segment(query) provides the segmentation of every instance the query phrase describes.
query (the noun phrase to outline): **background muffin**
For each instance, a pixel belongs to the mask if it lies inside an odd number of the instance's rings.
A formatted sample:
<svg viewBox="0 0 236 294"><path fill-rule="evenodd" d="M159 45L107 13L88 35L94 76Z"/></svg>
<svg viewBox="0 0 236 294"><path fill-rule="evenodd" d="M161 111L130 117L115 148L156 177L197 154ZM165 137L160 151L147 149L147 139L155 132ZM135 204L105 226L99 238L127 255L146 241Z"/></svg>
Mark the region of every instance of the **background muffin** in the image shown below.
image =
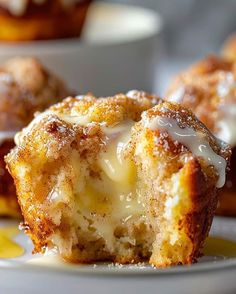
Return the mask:
<svg viewBox="0 0 236 294"><path fill-rule="evenodd" d="M62 38L79 37L81 33L86 16L88 8L92 0L43 0L39 1L33 0L0 0L0 40L9 41L25 41L32 40L55 39Z"/></svg>
<svg viewBox="0 0 236 294"><path fill-rule="evenodd" d="M4 157L14 145L14 134L28 124L33 119L35 111L42 111L48 106L58 101L69 94L69 92L61 80L46 70L36 59L30 58L15 58L10 60L0 67L0 215L19 215L19 210L15 192L15 188L11 177L5 168Z"/></svg>
<svg viewBox="0 0 236 294"><path fill-rule="evenodd" d="M236 34L234 34L227 38L227 39L223 45L222 51L222 55L226 58L233 61L236 61Z"/></svg>

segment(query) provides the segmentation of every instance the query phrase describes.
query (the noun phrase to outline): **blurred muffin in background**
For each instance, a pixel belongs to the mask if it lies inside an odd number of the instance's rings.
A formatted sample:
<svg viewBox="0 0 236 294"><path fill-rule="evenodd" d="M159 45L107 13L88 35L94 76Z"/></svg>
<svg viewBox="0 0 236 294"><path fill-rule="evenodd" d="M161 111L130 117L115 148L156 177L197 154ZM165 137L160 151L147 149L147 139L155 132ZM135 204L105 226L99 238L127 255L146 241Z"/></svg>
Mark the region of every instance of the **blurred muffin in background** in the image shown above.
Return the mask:
<svg viewBox="0 0 236 294"><path fill-rule="evenodd" d="M233 61L236 61L236 34L234 34L229 37L228 37L223 45L222 51L222 55L226 58Z"/></svg>
<svg viewBox="0 0 236 294"><path fill-rule="evenodd" d="M69 92L61 80L49 72L34 58L13 58L0 67L0 216L18 216L20 213L17 201L15 189L12 178L5 167L4 157L14 145L14 136L16 132L20 130L32 120L36 111L42 111L50 105L55 103L64 97L68 96Z"/></svg>
<svg viewBox="0 0 236 294"><path fill-rule="evenodd" d="M79 37L81 33L89 6L92 0L16 0L0 0L0 40L7 41L19 41L40 40L64 38Z"/></svg>
<svg viewBox="0 0 236 294"><path fill-rule="evenodd" d="M180 103L186 107L190 108L195 114L214 134L218 138L230 144L232 148L232 154L230 166L230 170L227 176L226 184L220 192L220 200L218 210L219 214L236 216L236 63L224 58L211 55L200 61L178 75L171 83L167 92L167 100L174 102Z"/></svg>

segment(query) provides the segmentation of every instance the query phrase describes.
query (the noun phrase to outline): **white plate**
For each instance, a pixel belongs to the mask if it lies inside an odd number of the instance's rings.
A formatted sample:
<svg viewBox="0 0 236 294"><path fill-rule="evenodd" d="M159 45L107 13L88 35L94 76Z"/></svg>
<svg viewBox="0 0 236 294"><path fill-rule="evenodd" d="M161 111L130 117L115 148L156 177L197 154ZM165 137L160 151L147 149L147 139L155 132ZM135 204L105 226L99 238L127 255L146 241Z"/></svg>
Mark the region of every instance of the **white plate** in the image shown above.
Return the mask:
<svg viewBox="0 0 236 294"><path fill-rule="evenodd" d="M236 257L229 257L219 254L216 256L206 256L200 259L198 263L191 266L181 266L164 269L155 269L149 266L143 265L120 266L111 264L81 265L71 265L60 262L56 263L48 263L46 262L55 258L49 256L45 259L39 256L34 257L31 253L32 248L32 244L24 234L21 233L14 239L26 249L25 255L15 259L0 259L0 293L8 294L49 293L61 294L62 293L101 293L105 294L132 293L138 294L149 293L176 293L174 294L195 293L236 293ZM234 241L236 241L236 219L216 217L214 221L211 232L211 236L215 236ZM11 221L2 220L0 223L3 226L10 226L15 223Z"/></svg>

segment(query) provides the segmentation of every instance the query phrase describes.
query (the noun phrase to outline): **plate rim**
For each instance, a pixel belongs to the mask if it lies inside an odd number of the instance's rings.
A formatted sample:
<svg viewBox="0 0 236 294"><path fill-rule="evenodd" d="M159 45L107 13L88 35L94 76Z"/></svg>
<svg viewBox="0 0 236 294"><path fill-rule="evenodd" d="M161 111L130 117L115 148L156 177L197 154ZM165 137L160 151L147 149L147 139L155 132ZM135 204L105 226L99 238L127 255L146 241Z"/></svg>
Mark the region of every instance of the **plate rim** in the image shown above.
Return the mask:
<svg viewBox="0 0 236 294"><path fill-rule="evenodd" d="M91 276L119 276L117 277L124 276L128 277L139 276L148 276L153 277L174 276L190 275L206 273L213 273L217 271L229 271L236 270L236 258L231 258L223 260L207 262L203 263L198 263L191 265L176 266L167 268L156 268L149 266L146 267L137 265L121 265L121 266L110 263L106 264L76 265L64 265L61 267L56 265L52 266L48 265L42 265L25 263L18 261L4 260L0 260L0 270L15 270L31 272L38 273L43 272L47 272L51 274L58 274L74 276L82 275Z"/></svg>

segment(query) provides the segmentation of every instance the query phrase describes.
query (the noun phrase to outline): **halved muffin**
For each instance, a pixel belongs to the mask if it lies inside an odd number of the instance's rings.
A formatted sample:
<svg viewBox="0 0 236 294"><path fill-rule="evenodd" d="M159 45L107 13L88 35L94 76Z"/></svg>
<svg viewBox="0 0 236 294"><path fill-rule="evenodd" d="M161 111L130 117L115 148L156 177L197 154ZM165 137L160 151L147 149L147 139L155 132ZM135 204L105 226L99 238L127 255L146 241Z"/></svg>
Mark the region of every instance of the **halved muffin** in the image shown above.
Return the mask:
<svg viewBox="0 0 236 294"><path fill-rule="evenodd" d="M34 0L0 0L0 40L7 41L25 41L36 40L55 39L64 38L79 37L81 33L89 6L92 0Z"/></svg>
<svg viewBox="0 0 236 294"><path fill-rule="evenodd" d="M231 145L233 152L230 165L230 171L227 177L226 184L220 192L220 200L217 212L224 215L232 215L236 216L236 133L235 129L236 121L236 63L224 58L211 55L193 65L188 69L181 73L174 79L170 85L166 96L169 101L174 101L180 103L184 106L190 108L199 119L212 131L215 136Z"/></svg>
<svg viewBox="0 0 236 294"><path fill-rule="evenodd" d="M226 166L230 155L229 147L216 140L204 126L190 111L176 104L165 102L154 96L132 91L125 95L120 94L113 97L96 99L92 96L71 97L41 113L24 129L15 138L17 145L6 157L7 166L16 184L19 202L23 213L26 233L31 237L35 247L34 252L43 252L47 248L56 248L60 256L69 261L88 263L98 261L111 261L121 263L134 263L146 261L155 266L162 267L181 264L192 264L201 254L202 246L210 228L217 203L217 189L224 184Z"/></svg>
<svg viewBox="0 0 236 294"><path fill-rule="evenodd" d="M67 96L69 92L64 85L62 81L48 71L34 58L12 58L0 67L0 172L0 216L17 216L21 214L18 206L14 184L12 179L5 167L4 157L14 145L14 135L32 120L36 111L42 111L47 107L52 104Z"/></svg>

